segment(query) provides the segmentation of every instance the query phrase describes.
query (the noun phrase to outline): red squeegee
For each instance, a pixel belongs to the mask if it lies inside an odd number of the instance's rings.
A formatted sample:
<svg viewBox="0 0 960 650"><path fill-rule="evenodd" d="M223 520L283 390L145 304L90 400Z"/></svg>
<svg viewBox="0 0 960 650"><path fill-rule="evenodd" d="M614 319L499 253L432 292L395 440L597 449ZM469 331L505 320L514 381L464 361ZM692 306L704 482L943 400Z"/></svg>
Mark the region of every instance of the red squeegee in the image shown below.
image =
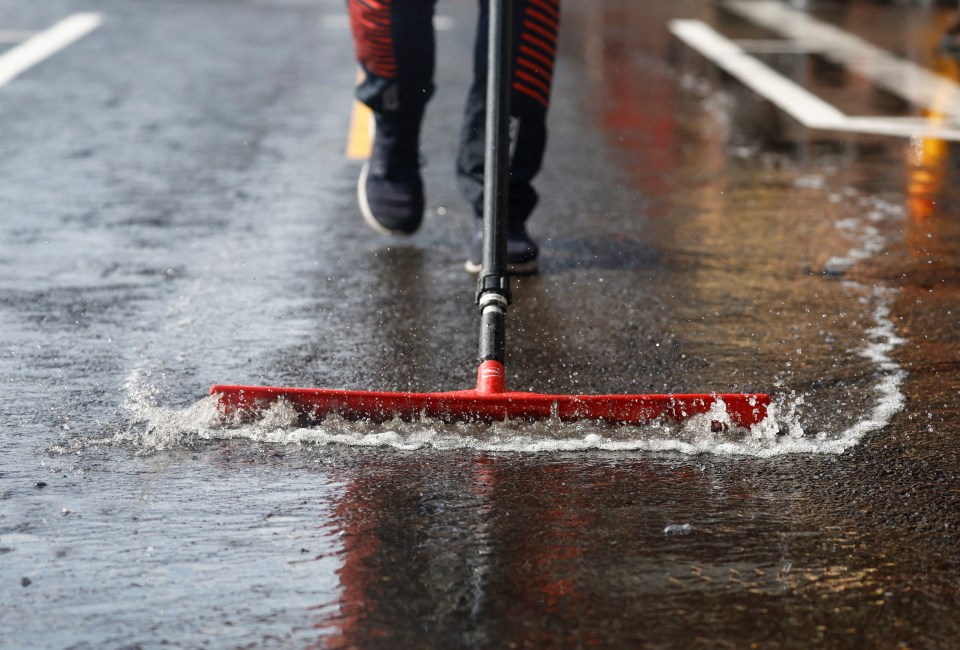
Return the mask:
<svg viewBox="0 0 960 650"><path fill-rule="evenodd" d="M496 0L489 3L489 26L483 222L483 260L477 286L477 303L481 310L478 383L475 390L429 393L389 392L219 385L212 386L211 393L219 396L221 408L225 413L245 415L265 408L282 398L308 419L318 420L329 414L383 421L394 418L411 419L426 416L448 421L532 420L558 417L561 421L597 420L620 424L642 424L658 419L680 420L707 412L721 399L732 424L746 428L765 419L770 396L759 394L553 395L504 390L505 316L511 297L506 261L506 224L509 163L509 128L510 56L512 8L509 0Z"/></svg>
<svg viewBox="0 0 960 650"><path fill-rule="evenodd" d="M218 385L212 387L211 394L219 395L221 407L227 414L259 412L282 398L308 420L319 421L326 415L336 414L349 419L368 419L379 422L397 418L408 420L425 416L447 421L541 420L555 417L562 421L595 420L616 424L640 424L659 419L678 421L711 411L716 402L722 401L732 424L746 428L766 418L769 396L760 394L650 394L628 395L558 395L505 391L504 386L504 366L497 361L487 360L479 368L477 389L446 392L424 393Z"/></svg>

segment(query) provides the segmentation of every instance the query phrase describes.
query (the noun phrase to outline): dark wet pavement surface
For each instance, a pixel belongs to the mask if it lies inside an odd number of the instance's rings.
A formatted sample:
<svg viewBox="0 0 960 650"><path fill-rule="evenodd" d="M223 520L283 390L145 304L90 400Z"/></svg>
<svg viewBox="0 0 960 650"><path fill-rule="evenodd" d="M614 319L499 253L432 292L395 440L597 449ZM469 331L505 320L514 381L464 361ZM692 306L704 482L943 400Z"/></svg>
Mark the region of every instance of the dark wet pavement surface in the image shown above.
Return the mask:
<svg viewBox="0 0 960 650"><path fill-rule="evenodd" d="M277 414L239 428L220 421L204 394L216 382L432 391L470 387L475 369L476 325L472 278L461 269L470 225L452 173L475 9L472 2L440 2L438 87L423 141L429 214L422 232L407 240L384 239L365 229L352 196L359 165L344 159L354 68L340 0L21 3L3 0L0 29L41 30L76 11L102 11L102 27L0 88L0 374L6 390L0 413L0 646L14 648L239 647L573 647L954 648L960 640L960 499L958 334L960 235L956 142L806 129L668 33L670 19L701 20L731 40L773 37L720 3L567 2L540 206L530 229L543 244L540 276L516 280L508 334L510 387L544 392L771 391L779 430L711 432L709 427L620 429L550 424L452 428L435 423L371 425L332 422L304 431ZM960 79L960 67L935 49L951 12L862 2L823 2L804 12L948 77ZM822 57L780 52L762 59L849 114L908 118L925 112Z"/></svg>

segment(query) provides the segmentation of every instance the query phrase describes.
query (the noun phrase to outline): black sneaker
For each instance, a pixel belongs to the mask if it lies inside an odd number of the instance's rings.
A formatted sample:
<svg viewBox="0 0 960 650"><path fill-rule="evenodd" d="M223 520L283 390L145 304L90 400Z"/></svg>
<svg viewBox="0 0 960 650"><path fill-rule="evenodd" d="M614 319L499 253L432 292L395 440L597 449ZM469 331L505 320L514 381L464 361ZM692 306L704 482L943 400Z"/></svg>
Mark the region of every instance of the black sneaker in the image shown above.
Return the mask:
<svg viewBox="0 0 960 650"><path fill-rule="evenodd" d="M367 224L377 232L387 235L411 235L418 229L422 221L425 207L423 184L419 171L419 128L401 127L377 122L370 160L363 165L358 184L358 199L361 212Z"/></svg>
<svg viewBox="0 0 960 650"><path fill-rule="evenodd" d="M507 233L507 271L512 275L531 275L538 273L538 245L528 236L524 223L514 224L508 222ZM473 233L470 244L469 255L464 268L471 273L479 273L482 268L483 237L482 220L475 218Z"/></svg>

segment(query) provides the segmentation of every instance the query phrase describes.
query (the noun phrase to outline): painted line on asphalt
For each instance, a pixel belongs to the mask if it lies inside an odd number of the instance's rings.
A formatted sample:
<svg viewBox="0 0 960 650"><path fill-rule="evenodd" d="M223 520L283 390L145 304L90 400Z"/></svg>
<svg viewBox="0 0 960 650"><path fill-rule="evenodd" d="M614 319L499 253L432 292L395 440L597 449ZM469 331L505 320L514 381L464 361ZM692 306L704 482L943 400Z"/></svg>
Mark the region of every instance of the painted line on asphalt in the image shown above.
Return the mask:
<svg viewBox="0 0 960 650"><path fill-rule="evenodd" d="M830 128L842 122L845 116L837 109L779 73L746 52L734 42L722 36L705 23L694 20L676 20L669 23L670 31L693 48L757 93L766 98L805 125L814 128Z"/></svg>
<svg viewBox="0 0 960 650"><path fill-rule="evenodd" d="M371 109L359 101L355 101L352 110L346 151L347 159L357 161L368 161L372 148L373 116Z"/></svg>
<svg viewBox="0 0 960 650"><path fill-rule="evenodd" d="M98 27L102 24L102 15L97 13L76 13L64 19L46 30L35 34L0 56L0 87L4 86L22 73L72 44Z"/></svg>
<svg viewBox="0 0 960 650"><path fill-rule="evenodd" d="M874 84L922 108L937 112L952 122L960 123L960 84L913 62L899 57L842 29L814 18L803 12L789 7L778 0L727 0L722 6L757 26L780 35L801 46L815 51L829 61L843 66Z"/></svg>
<svg viewBox="0 0 960 650"><path fill-rule="evenodd" d="M364 161L368 160L372 149L373 123L374 118L371 109L359 101L355 100L352 109L346 149L347 158L356 161ZM356 81L359 85L363 78L363 71L358 69Z"/></svg>
<svg viewBox="0 0 960 650"><path fill-rule="evenodd" d="M775 105L805 126L818 129L913 138L932 138L960 141L960 129L945 125L942 119L882 117L851 117L752 56L734 42L726 38L701 21L691 20L674 20L669 23L669 29L677 37L749 88ZM935 105L940 107L941 97Z"/></svg>

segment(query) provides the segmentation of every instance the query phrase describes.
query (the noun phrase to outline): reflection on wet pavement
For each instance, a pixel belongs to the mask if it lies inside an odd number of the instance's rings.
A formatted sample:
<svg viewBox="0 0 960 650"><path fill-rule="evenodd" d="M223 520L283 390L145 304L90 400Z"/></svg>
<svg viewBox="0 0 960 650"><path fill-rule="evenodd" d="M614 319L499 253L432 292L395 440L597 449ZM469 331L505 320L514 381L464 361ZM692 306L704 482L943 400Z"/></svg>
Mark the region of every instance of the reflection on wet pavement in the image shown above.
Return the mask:
<svg viewBox="0 0 960 650"><path fill-rule="evenodd" d="M96 69L105 52L130 51L131 78L116 66L72 87L72 102L50 100L50 114L28 108L41 80L4 88L4 175L0 297L7 416L0 441L0 644L15 647L587 647L951 648L960 636L960 456L953 441L959 429L960 168L956 141L808 130L669 33L670 19L700 20L848 115L951 121L946 106L917 107L846 66L754 24L722 3L567 0L541 204L530 228L543 245L542 274L516 280L508 336L510 387L546 392L771 391L777 395L779 430L712 432L709 427L616 430L554 423L448 427L435 423L370 425L332 421L304 430L281 407L258 423L225 423L202 392L214 380L353 388L447 390L471 384L476 342L472 279L461 271L467 212L454 200L449 132L455 133L474 8L453 3L433 110L425 173L430 209L425 232L403 242L372 239L353 212L354 169L340 158L353 76L346 33L315 28L332 10L323 2L187 3L159 6L103 1L107 23L72 59ZM951 14L944 8L854 1L809 3L807 14L954 80L958 63L938 54L935 46ZM174 33L183 49L173 62L156 54ZM17 5L25 27L41 5ZM316 60L337 61L328 76L316 76Z"/></svg>

